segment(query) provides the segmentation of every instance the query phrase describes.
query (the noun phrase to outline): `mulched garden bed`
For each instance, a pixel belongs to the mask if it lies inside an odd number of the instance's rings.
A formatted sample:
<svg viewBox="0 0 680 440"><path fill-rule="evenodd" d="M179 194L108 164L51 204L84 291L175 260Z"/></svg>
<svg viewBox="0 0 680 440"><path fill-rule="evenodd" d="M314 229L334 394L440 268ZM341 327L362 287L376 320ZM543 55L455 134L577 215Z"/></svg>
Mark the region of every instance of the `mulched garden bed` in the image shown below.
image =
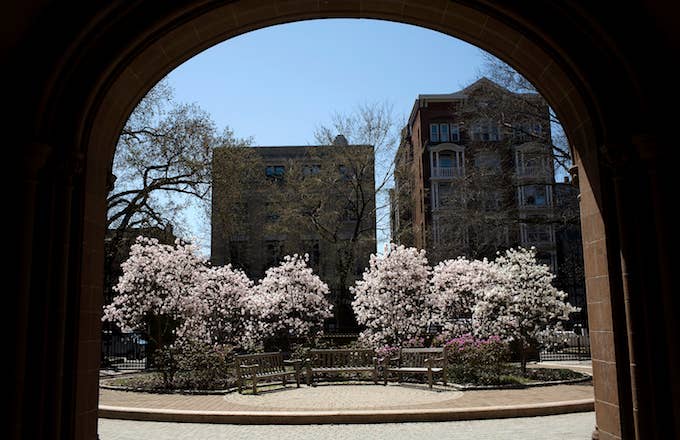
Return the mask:
<svg viewBox="0 0 680 440"><path fill-rule="evenodd" d="M544 368L528 368L526 375L522 376L519 367L510 366L501 376L493 378L482 378L476 383L458 383L454 377L449 380L451 385L462 390L512 389L575 383L585 383L591 381L591 376L568 369ZM104 389L167 394L213 395L236 391L235 382L231 381L216 384L213 389L193 389L189 387L182 388L182 384L187 382L189 378L184 379L181 375L176 379L176 387L167 389L160 374L153 372L143 372L110 378L105 378L100 381L100 387ZM320 378L321 382L357 382L373 383L369 378L335 376L326 378ZM404 382L415 383L422 382L422 378L410 378L404 375Z"/></svg>

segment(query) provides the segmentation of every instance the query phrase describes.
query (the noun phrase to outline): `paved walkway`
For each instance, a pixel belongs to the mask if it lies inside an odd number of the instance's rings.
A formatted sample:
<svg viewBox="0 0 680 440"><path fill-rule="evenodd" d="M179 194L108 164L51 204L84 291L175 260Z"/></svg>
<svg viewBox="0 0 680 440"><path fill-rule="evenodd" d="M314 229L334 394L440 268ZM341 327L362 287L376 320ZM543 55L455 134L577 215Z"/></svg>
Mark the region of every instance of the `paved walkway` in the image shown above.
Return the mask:
<svg viewBox="0 0 680 440"><path fill-rule="evenodd" d="M187 440L194 439L217 440L246 440L257 439L296 440L341 439L364 440L426 440L430 439L483 440L511 440L515 439L528 440L589 440L595 424L595 416L593 412L513 419L481 420L428 423L405 423L334 425L226 425L133 421L99 419L99 439L104 440Z"/></svg>
<svg viewBox="0 0 680 440"><path fill-rule="evenodd" d="M100 418L143 420L165 422L263 424L373 423L446 421L535 416L593 411L593 388L590 382L577 384L567 384L520 389L460 391L452 387L436 386L430 390L426 385L391 383L385 386L368 383L342 384L320 384L315 387L275 386L262 389L258 395L233 393L214 395L153 394L100 389ZM589 365L580 363L568 367L588 372ZM565 367L564 363L543 365L547 367Z"/></svg>
<svg viewBox="0 0 680 440"><path fill-rule="evenodd" d="M110 407L149 408L172 410L209 411L229 412L234 411L328 411L344 409L351 410L393 410L416 409L490 407L534 404L561 401L577 401L593 398L593 387L589 384L558 385L523 389L460 391L439 386L430 391L427 386L390 384L386 386L369 384L359 385L320 385L316 387L308 387L304 385L299 388L292 386L275 388L270 391L263 391L256 395L232 393L225 395L187 395L138 393L100 389L100 406Z"/></svg>

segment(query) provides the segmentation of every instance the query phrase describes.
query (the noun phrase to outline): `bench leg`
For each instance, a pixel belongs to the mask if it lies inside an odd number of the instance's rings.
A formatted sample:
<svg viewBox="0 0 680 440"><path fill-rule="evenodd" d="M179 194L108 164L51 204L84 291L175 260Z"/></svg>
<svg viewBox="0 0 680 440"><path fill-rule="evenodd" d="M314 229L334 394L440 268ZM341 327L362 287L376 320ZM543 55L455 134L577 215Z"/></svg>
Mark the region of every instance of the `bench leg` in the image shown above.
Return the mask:
<svg viewBox="0 0 680 440"><path fill-rule="evenodd" d="M240 376L237 380L238 393L241 394L242 392L243 380Z"/></svg>
<svg viewBox="0 0 680 440"><path fill-rule="evenodd" d="M374 384L378 385L378 373L377 369L374 369L373 372L373 378Z"/></svg>
<svg viewBox="0 0 680 440"><path fill-rule="evenodd" d="M300 374L298 370L295 371L295 376L296 384L297 388L300 388Z"/></svg>
<svg viewBox="0 0 680 440"><path fill-rule="evenodd" d="M388 380L388 372L386 367L383 371L384 384L386 387Z"/></svg>
<svg viewBox="0 0 680 440"><path fill-rule="evenodd" d="M429 368L428 370L427 376L428 378L428 385L431 390L433 387L433 375L431 370Z"/></svg>
<svg viewBox="0 0 680 440"><path fill-rule="evenodd" d="M447 386L447 384L448 379L447 372L445 366L444 369L442 371L442 377L443 385L446 386Z"/></svg>
<svg viewBox="0 0 680 440"><path fill-rule="evenodd" d="M282 384L284 388L286 387L287 383L286 375L284 374L282 377Z"/></svg>
<svg viewBox="0 0 680 440"><path fill-rule="evenodd" d="M257 379L258 378L254 377L252 379L252 386L253 394L256 395L257 393Z"/></svg>

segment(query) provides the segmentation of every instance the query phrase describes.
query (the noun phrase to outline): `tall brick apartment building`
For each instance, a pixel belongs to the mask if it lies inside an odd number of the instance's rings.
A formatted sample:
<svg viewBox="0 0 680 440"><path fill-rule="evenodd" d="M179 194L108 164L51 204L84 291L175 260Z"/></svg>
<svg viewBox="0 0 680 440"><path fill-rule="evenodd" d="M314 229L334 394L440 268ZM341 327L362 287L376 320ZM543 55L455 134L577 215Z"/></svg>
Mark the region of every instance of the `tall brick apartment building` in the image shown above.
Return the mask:
<svg viewBox="0 0 680 440"><path fill-rule="evenodd" d="M473 258L493 258L497 250L515 246L536 247L539 260L550 267L558 276L556 283L569 293L572 304L585 307L581 242L578 220L577 190L572 190L567 177L564 183L555 183L554 162L550 140L551 132L548 106L538 94L515 94L486 78L482 78L464 89L450 94L419 95L415 102L406 126L403 130L395 167L395 187L391 194L391 226L393 241L426 249L432 262L463 255Z"/></svg>
<svg viewBox="0 0 680 440"><path fill-rule="evenodd" d="M224 149L215 149L213 164L213 194L211 260L213 265L231 264L243 270L253 281L262 278L267 268L277 264L284 255L296 253L309 255L310 263L314 270L330 287L335 316L327 325L329 330L347 331L356 328L348 287L354 284L368 264L370 255L376 251L376 237L373 147L364 145L348 145L343 136L338 136L333 145L257 147L250 148L250 166L241 169L242 175L220 180L220 168L228 166L219 159L226 154Z"/></svg>

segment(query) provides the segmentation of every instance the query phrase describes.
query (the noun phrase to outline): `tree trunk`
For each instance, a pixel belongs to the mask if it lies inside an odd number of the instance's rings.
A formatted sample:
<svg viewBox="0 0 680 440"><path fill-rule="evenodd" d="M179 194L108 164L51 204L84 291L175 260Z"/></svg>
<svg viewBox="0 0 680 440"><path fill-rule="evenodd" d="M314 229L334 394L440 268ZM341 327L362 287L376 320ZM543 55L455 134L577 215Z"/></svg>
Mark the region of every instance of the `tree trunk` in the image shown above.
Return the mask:
<svg viewBox="0 0 680 440"><path fill-rule="evenodd" d="M521 370L522 376L526 376L527 355L528 349L527 345L523 342L521 343L520 354Z"/></svg>

